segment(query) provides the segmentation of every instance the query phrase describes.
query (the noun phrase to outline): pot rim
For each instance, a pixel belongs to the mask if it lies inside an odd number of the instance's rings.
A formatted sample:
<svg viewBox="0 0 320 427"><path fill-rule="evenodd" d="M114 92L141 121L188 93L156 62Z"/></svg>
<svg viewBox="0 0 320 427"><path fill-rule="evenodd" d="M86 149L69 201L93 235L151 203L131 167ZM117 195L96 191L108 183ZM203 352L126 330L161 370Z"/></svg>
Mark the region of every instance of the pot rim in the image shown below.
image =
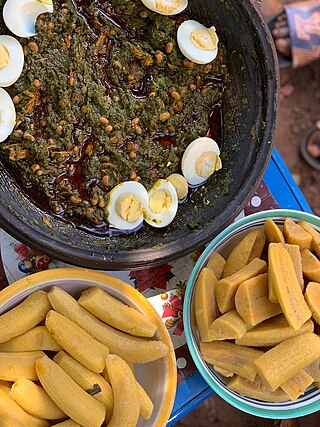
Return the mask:
<svg viewBox="0 0 320 427"><path fill-rule="evenodd" d="M103 250L103 246L96 247L94 251L69 245L52 238L50 231L46 233L41 230L31 227L31 224L26 225L21 218L17 217L6 205L0 203L0 227L15 238L31 247L36 245L39 251L49 254L54 258L74 265L96 269L110 270L135 269L153 267L175 260L191 253L198 248L204 245L223 229L245 205L248 199L254 192L269 162L272 153L273 143L272 139L274 134L279 83L278 61L272 37L267 25L264 21L259 10L248 0L241 1L248 14L248 18L259 36L260 43L265 53L265 62L266 76L265 80L267 84L266 93L266 102L265 127L259 151L256 158L256 163L262 167L253 169L246 181L246 185L242 187L230 204L223 211L223 220L218 228L215 223L211 223L200 230L190 233L176 241L170 242L156 248L152 247L115 252L108 250Z"/></svg>

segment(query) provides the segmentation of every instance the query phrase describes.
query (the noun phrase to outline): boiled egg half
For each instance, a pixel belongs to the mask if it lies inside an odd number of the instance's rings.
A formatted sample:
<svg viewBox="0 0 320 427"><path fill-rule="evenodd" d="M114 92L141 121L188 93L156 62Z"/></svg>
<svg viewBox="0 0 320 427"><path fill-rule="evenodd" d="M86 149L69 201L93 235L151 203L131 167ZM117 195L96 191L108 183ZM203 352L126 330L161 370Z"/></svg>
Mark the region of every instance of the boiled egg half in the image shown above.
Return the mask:
<svg viewBox="0 0 320 427"><path fill-rule="evenodd" d="M177 212L178 206L178 199L176 191L173 185L168 181L163 179L159 179L154 185L151 190L148 191L149 201L148 206L146 210L144 218L147 223L152 226L157 228L161 228L166 226L170 224L173 220Z"/></svg>
<svg viewBox="0 0 320 427"><path fill-rule="evenodd" d="M142 0L142 2L146 7L154 12L156 12L163 15L175 15L182 12L187 6L188 4L188 0Z"/></svg>
<svg viewBox="0 0 320 427"><path fill-rule="evenodd" d="M190 60L198 64L208 64L216 58L218 51L218 42L219 40L214 26L207 28L198 22L193 20L186 20L178 27L177 38L178 45L183 55Z"/></svg>
<svg viewBox="0 0 320 427"><path fill-rule="evenodd" d="M186 178L180 174L176 173L172 173L167 179L174 187L176 191L178 199L182 200L187 196L188 192L188 184Z"/></svg>
<svg viewBox="0 0 320 427"><path fill-rule="evenodd" d="M53 5L52 0L7 0L3 9L3 16L5 24L11 32L20 37L30 37L36 35L35 26L37 18L40 14L47 13L53 13Z"/></svg>
<svg viewBox="0 0 320 427"><path fill-rule="evenodd" d="M7 138L12 132L14 128L16 121L16 114L14 105L12 100L10 96L4 89L0 88L0 142L2 142L7 139Z"/></svg>
<svg viewBox="0 0 320 427"><path fill-rule="evenodd" d="M110 199L107 207L109 226L123 230L132 230L139 226L143 221L143 212L147 209L149 200L146 188L138 182L132 181L127 181L115 186L110 193Z"/></svg>
<svg viewBox="0 0 320 427"><path fill-rule="evenodd" d="M182 173L190 185L199 185L206 181L214 172L222 168L222 163L220 157L220 150L217 144L213 139L206 137L200 137L191 142L186 149L182 157L181 164Z"/></svg>
<svg viewBox="0 0 320 427"><path fill-rule="evenodd" d="M10 36L5 35L1 35L0 38L0 86L5 87L9 86L16 82L20 76L23 69L24 61L24 55L22 47L20 43L14 38Z"/></svg>

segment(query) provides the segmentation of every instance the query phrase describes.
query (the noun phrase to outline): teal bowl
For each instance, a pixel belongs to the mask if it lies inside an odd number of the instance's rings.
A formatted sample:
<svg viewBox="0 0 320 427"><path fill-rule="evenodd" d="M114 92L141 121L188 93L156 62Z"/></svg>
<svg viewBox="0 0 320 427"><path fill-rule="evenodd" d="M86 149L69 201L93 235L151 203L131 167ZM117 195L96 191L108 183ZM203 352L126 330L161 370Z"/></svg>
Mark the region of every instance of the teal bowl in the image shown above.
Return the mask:
<svg viewBox="0 0 320 427"><path fill-rule="evenodd" d="M227 402L238 409L256 416L273 419L283 419L299 417L313 413L320 410L320 390L312 386L301 396L294 402L290 401L278 403L265 402L255 399L242 396L228 388L223 378L214 372L210 365L202 359L199 346L199 338L196 327L192 319L192 309L196 282L201 271L205 266L209 258L213 251L219 252L222 256L227 257L238 242L251 230L262 228L267 219L273 219L281 228L286 217L300 221L305 221L311 224L316 230L320 232L320 218L300 211L281 209L279 210L265 211L250 215L230 225L219 234L213 240L206 248L197 262L189 278L186 291L184 305L184 325L187 343L192 357L199 372L210 387L222 398Z"/></svg>

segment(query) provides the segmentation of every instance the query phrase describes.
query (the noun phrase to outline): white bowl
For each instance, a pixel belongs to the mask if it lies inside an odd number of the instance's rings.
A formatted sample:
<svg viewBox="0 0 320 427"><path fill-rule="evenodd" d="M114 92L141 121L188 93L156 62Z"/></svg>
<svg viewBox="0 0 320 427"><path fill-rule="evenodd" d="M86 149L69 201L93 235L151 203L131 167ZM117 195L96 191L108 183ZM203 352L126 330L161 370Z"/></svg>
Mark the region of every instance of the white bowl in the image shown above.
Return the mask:
<svg viewBox="0 0 320 427"><path fill-rule="evenodd" d="M14 283L0 292L0 314L4 313L23 301L29 295L38 289L48 291L54 286L59 286L77 299L85 289L94 286L99 286L111 295L147 315L158 327L156 337L166 344L169 348L168 354L163 358L147 364L135 364L135 373L138 380L145 389L154 404L154 410L150 419L146 421L140 417L137 427L165 427L172 411L176 391L177 379L177 371L174 350L171 339L165 326L156 311L143 295L126 283L107 274L84 269L65 268L45 271L28 276Z"/></svg>

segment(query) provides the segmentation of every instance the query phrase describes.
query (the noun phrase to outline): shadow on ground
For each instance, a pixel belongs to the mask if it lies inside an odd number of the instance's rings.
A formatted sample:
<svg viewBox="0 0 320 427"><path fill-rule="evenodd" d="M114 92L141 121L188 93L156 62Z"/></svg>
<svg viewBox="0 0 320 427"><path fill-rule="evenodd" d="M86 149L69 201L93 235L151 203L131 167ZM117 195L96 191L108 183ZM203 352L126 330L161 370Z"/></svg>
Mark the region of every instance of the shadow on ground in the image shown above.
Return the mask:
<svg viewBox="0 0 320 427"><path fill-rule="evenodd" d="M245 413L234 408L227 403L218 396L214 395L180 421L175 423L173 427L276 427L280 426L280 422L275 420L259 418ZM302 418L293 424L282 425L281 427L315 427L320 425L320 413L316 413Z"/></svg>

